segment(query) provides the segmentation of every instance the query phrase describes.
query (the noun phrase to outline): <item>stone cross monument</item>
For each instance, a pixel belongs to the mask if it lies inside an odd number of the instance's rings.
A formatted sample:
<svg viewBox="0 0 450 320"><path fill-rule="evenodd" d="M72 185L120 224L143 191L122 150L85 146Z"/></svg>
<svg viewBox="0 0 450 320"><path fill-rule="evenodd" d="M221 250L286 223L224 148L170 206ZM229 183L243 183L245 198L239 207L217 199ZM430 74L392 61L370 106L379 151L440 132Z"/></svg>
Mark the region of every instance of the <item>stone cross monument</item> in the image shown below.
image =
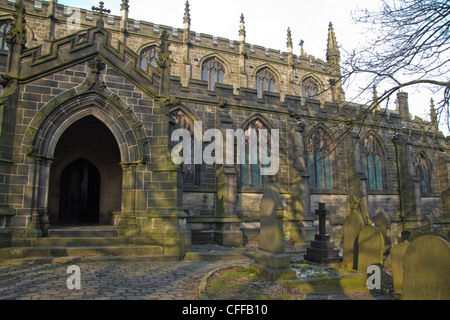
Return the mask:
<svg viewBox="0 0 450 320"><path fill-rule="evenodd" d="M334 243L330 240L330 236L326 232L326 216L329 215L329 211L325 207L325 203L319 203L319 209L315 211L319 218L319 234L315 235L315 240L311 242L311 247L307 249L307 253L304 257L305 260L311 262L329 264L340 263L342 259L339 254L339 250L334 247Z"/></svg>

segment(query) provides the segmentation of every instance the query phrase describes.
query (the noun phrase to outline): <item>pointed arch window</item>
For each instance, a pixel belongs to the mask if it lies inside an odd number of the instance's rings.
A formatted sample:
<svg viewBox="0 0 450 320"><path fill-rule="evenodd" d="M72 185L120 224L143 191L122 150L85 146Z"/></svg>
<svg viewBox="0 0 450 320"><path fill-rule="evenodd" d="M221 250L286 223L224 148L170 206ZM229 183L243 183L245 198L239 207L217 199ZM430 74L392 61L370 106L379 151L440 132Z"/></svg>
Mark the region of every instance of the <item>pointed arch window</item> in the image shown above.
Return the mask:
<svg viewBox="0 0 450 320"><path fill-rule="evenodd" d="M423 154L419 153L416 157L415 162L415 166L417 174L420 179L421 185L421 192L424 196L424 194L429 194L431 190L430 187L430 167L427 160Z"/></svg>
<svg viewBox="0 0 450 320"><path fill-rule="evenodd" d="M157 66L158 54L160 49L155 45L153 45L142 50L140 56L140 68L145 71L146 71L149 64L156 68Z"/></svg>
<svg viewBox="0 0 450 320"><path fill-rule="evenodd" d="M310 178L310 187L317 189L333 189L333 156L331 146L331 139L324 129L318 129L311 137L308 142L308 167Z"/></svg>
<svg viewBox="0 0 450 320"><path fill-rule="evenodd" d="M263 93L264 91L269 92L275 92L276 79L273 73L267 67L259 70L256 74L256 87L258 99L263 97Z"/></svg>
<svg viewBox="0 0 450 320"><path fill-rule="evenodd" d="M261 175L262 168L270 167L270 163L266 165L262 164L260 160L259 148L255 145L252 146L250 142L250 130L254 130L256 133L256 141L259 141L259 136L264 132L260 131L263 129L267 135L267 148L261 151L270 157L271 144L270 129L259 119L255 119L248 124L244 129L245 135L245 164L241 164L241 182L243 186L260 187L264 187L268 181L268 177L265 175Z"/></svg>
<svg viewBox="0 0 450 320"><path fill-rule="evenodd" d="M7 35L11 28L9 23L5 22L0 22L0 50L9 50L6 40Z"/></svg>
<svg viewBox="0 0 450 320"><path fill-rule="evenodd" d="M382 150L381 145L378 141L373 134L371 134L365 139L361 157L362 168L368 180L368 185L370 190L383 190L383 183Z"/></svg>
<svg viewBox="0 0 450 320"><path fill-rule="evenodd" d="M215 87L216 83L224 84L225 69L223 65L217 58L213 57L208 59L203 63L202 68L202 80L208 82L208 90L213 91Z"/></svg>
<svg viewBox="0 0 450 320"><path fill-rule="evenodd" d="M308 99L317 100L318 98L318 89L319 87L317 83L312 77L307 77L302 83L302 87L303 97L304 99Z"/></svg>
<svg viewBox="0 0 450 320"><path fill-rule="evenodd" d="M191 164L182 163L183 175L183 185L192 186L196 186L200 185L200 180L201 164L194 164L194 121L188 116L180 109L173 111L170 114L171 119L169 129L169 137L171 137L173 132L177 129L185 129L189 131L191 135ZM177 143L172 141L170 146L171 150Z"/></svg>

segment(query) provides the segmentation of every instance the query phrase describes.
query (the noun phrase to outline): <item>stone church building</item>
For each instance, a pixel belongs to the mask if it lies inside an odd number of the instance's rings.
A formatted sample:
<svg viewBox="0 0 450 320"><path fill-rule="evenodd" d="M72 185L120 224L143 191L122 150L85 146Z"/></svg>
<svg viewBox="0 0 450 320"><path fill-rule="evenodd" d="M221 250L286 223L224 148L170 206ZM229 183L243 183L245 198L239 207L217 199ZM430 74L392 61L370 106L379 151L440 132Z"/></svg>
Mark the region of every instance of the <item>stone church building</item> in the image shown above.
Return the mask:
<svg viewBox="0 0 450 320"><path fill-rule="evenodd" d="M180 28L134 20L128 16L129 0L123 0L120 16L109 15L106 2L91 10L68 8L54 1L0 0L0 216L0 246L23 246L48 235L54 227L78 225L114 226L122 239L145 239L145 243L160 246L164 255L182 257L192 244L214 243L228 247L241 246L257 242L259 231L259 205L266 183L272 178L260 174L264 165L248 151L245 164L213 163L175 165L172 159L171 133L178 128L186 129L194 138L195 123L202 123L202 134L209 129L217 129L225 136L226 130L279 130L279 170L274 178L283 200L285 241L302 246L316 234L317 218L314 213L320 202L325 203L330 213L328 222L331 235L339 243L342 239L342 224L351 210L357 210L368 225L379 215L385 215L395 234L420 227L424 218L431 219L436 228L448 231L450 220L450 142L438 130L436 116L430 123L409 114L407 92L398 93L396 111L347 103L340 81L340 53L332 23L324 40L327 50L324 61L302 51L298 56L294 52L292 36L288 29L286 50L275 50L247 43L244 16L236 17L236 41L191 31L189 4L180 9ZM203 140L203 149L211 143Z"/></svg>

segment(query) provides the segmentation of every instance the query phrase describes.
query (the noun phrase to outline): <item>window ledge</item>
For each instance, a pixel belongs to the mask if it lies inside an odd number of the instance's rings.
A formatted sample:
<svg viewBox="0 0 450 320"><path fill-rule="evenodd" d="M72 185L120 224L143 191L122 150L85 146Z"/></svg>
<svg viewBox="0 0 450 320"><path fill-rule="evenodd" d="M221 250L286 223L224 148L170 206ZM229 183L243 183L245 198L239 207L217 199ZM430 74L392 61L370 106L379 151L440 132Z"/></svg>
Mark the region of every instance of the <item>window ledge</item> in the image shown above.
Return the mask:
<svg viewBox="0 0 450 320"><path fill-rule="evenodd" d="M241 187L240 193L264 193L264 187L258 187L244 186L246 187Z"/></svg>

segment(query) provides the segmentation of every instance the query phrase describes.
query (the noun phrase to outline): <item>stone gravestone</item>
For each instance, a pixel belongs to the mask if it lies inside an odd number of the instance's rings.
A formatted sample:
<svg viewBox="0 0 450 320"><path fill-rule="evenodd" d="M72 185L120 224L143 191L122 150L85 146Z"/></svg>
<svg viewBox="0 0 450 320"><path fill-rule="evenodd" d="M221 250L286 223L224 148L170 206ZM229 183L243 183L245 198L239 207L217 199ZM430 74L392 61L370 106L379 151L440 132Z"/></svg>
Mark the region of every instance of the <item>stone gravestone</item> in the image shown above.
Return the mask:
<svg viewBox="0 0 450 320"><path fill-rule="evenodd" d="M408 240L409 242L413 242L416 239L424 235L425 234L421 231L417 229L413 231L412 231L410 235Z"/></svg>
<svg viewBox="0 0 450 320"><path fill-rule="evenodd" d="M447 235L443 230L439 231L436 231L429 234L432 235L433 235L441 238L447 241L449 241L449 239Z"/></svg>
<svg viewBox="0 0 450 320"><path fill-rule="evenodd" d="M377 265L382 266L383 264L384 238L381 232L377 227L366 225L361 231L358 237L357 265L357 269L362 272L366 272L368 267L372 265Z"/></svg>
<svg viewBox="0 0 450 320"><path fill-rule="evenodd" d="M358 268L357 267L355 256L357 248L357 238L364 224L360 214L354 210L352 210L349 215L345 218L343 228L344 234L343 263L343 267L350 270Z"/></svg>
<svg viewBox="0 0 450 320"><path fill-rule="evenodd" d="M425 235L418 238L408 246L403 259L403 288L402 299L407 300L450 300L450 242L438 237L431 235Z"/></svg>
<svg viewBox="0 0 450 320"><path fill-rule="evenodd" d="M403 258L405 253L410 243L406 240L399 244L394 246L391 250L391 263L394 291L396 293L401 293L403 284Z"/></svg>
<svg viewBox="0 0 450 320"><path fill-rule="evenodd" d="M260 224L259 249L255 256L255 261L250 267L266 274L273 279L296 279L296 272L290 268L290 259L289 255L285 253L283 225L283 205L277 188L274 181L274 177L270 177L269 182L266 186L260 205Z"/></svg>
<svg viewBox="0 0 450 320"><path fill-rule="evenodd" d="M434 231L433 222L430 216L425 216L422 218L420 230L425 234L429 234L433 232Z"/></svg>
<svg viewBox="0 0 450 320"><path fill-rule="evenodd" d="M377 215L374 223L376 227L380 230L383 235L386 247L389 246L390 242L389 236L390 222L389 217L382 211L380 211Z"/></svg>
<svg viewBox="0 0 450 320"><path fill-rule="evenodd" d="M335 263L339 263L343 261L339 254L339 250L335 248L334 243L330 239L330 235L326 233L326 216L328 215L329 211L325 209L325 204L320 202L318 211L317 209L315 214L319 216L319 234L315 235L315 240L311 242L311 247L307 249L307 253L304 257L305 260L311 262L328 264Z"/></svg>

